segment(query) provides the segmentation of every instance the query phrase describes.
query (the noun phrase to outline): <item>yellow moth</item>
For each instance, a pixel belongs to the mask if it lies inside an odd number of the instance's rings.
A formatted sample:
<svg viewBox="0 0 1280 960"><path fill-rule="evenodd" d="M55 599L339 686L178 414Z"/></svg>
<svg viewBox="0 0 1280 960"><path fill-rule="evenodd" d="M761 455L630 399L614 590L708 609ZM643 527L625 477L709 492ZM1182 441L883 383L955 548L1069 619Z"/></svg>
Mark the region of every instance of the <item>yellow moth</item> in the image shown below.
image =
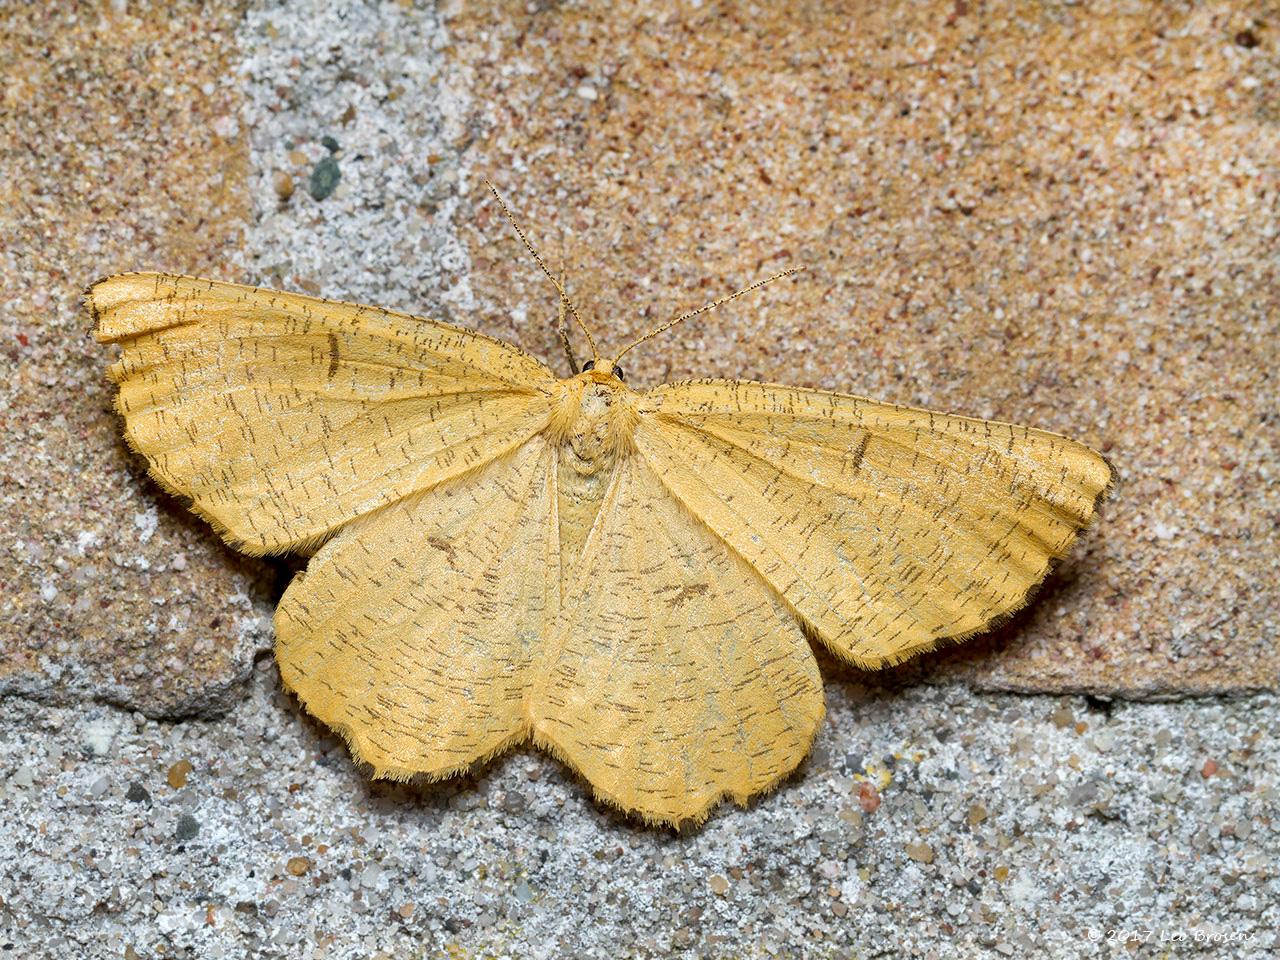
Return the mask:
<svg viewBox="0 0 1280 960"><path fill-rule="evenodd" d="M825 709L820 678L807 636L858 668L879 668L981 631L1021 607L1094 513L1113 476L1105 459L1082 444L1033 428L937 413L822 391L734 380L692 380L638 392L625 385L617 360L601 357L584 323L594 361L567 379L510 344L452 325L376 308L182 276L138 272L103 279L85 294L101 340L123 348L111 371L127 438L164 488L182 496L234 546L252 554L315 552L284 594L275 617L276 653L283 682L381 778L446 777L529 739L580 771L600 798L655 823L699 820L724 796L741 803L792 772L811 746ZM555 278L564 310L581 320Z"/></svg>

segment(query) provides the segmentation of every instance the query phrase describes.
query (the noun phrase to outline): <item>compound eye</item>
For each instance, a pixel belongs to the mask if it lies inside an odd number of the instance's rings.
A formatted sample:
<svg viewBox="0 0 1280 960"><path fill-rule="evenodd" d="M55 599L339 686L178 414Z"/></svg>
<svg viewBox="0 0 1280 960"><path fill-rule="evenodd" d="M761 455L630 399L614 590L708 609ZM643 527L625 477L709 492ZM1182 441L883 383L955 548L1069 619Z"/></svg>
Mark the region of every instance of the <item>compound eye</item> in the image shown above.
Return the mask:
<svg viewBox="0 0 1280 960"><path fill-rule="evenodd" d="M620 381L625 381L625 374L622 367L615 365L612 371L612 375Z"/></svg>
<svg viewBox="0 0 1280 960"><path fill-rule="evenodd" d="M595 367L595 360L589 360L584 363L582 368L583 372L593 370Z"/></svg>

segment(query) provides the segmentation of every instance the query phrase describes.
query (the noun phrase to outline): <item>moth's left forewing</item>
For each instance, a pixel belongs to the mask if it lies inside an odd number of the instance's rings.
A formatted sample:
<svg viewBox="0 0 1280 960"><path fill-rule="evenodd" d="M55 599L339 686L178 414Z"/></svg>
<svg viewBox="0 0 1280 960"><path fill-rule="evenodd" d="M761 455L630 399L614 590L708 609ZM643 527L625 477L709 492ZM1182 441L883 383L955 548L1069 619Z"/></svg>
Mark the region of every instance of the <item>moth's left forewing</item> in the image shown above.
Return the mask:
<svg viewBox="0 0 1280 960"><path fill-rule="evenodd" d="M88 287L84 300L94 319L98 341L150 347L152 341L134 339L180 329L189 337L204 334L199 340L206 347L214 344L210 334L218 330L228 348L239 338L272 340L279 349L318 346L317 368L328 371L332 336L337 337L338 360L425 373L433 378L486 379L505 386L537 390L557 379L545 363L507 343L455 325L377 307L188 276L154 273L129 273L105 278Z"/></svg>
<svg viewBox="0 0 1280 960"><path fill-rule="evenodd" d="M511 453L546 426L555 376L542 363L512 346L445 323L374 308L190 277L147 273L120 275L95 283L85 295L101 341L120 344L121 356L111 369L128 443L146 457L151 474L171 492L191 498L193 508L238 548L255 553L307 550L350 521Z"/></svg>
<svg viewBox="0 0 1280 960"><path fill-rule="evenodd" d="M635 443L671 494L754 567L835 652L862 667L879 667L982 630L1025 604L1052 564L1095 517L1099 501L1111 484L1112 469L1099 454L1065 437L1025 427L953 416L827 392L737 381L698 381L661 386L644 397Z"/></svg>

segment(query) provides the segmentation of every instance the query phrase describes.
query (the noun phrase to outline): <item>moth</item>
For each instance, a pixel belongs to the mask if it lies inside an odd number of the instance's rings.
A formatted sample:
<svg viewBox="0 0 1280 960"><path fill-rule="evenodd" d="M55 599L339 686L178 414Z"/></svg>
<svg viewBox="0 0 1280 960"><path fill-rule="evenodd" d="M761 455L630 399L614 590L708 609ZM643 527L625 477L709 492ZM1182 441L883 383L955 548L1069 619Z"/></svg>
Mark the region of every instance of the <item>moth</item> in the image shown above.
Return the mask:
<svg viewBox="0 0 1280 960"><path fill-rule="evenodd" d="M601 800L655 823L699 821L724 797L742 804L788 775L808 753L824 713L823 689L809 638L857 668L876 669L978 633L1020 609L1094 515L1113 478L1108 461L1084 445L1043 430L895 405L840 393L737 380L697 379L634 390L618 363L636 344L729 298L677 318L611 356L601 354L565 289L515 227L560 294L560 333L575 372L567 378L513 345L458 326L373 307L184 276L137 272L105 278L85 292L99 340L122 348L110 371L126 436L160 486L182 497L232 545L250 554L311 553L275 612L275 650L283 683L381 779L446 778L530 739L581 773ZM566 312L582 327L593 359L577 371L567 335Z"/></svg>

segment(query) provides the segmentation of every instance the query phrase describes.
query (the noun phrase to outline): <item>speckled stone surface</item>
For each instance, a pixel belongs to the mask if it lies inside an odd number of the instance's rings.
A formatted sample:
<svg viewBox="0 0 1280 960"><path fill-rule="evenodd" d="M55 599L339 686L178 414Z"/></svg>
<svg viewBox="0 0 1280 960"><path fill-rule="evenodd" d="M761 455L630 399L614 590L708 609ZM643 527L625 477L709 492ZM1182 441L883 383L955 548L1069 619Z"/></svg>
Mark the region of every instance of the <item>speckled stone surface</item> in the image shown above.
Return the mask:
<svg viewBox="0 0 1280 960"><path fill-rule="evenodd" d="M779 17L744 7L311 3L276 6L1 12L15 82L6 89L2 226L4 417L0 651L0 952L29 958L843 957L1270 957L1278 951L1280 704L1274 695L1184 697L1275 685L1275 357L1279 18L1259 5L802 5ZM269 657L270 570L239 559L152 487L119 441L97 348L74 301L83 283L111 270L156 266L375 302L468 323L562 363L553 338L554 301L481 190L486 175L505 192L609 344L790 262L810 270L628 357L632 383L699 375L756 377L822 386L1059 429L1104 448L1123 472L1116 500L1029 613L993 637L873 678L822 659L829 713L811 758L776 792L686 834L647 830L598 807L560 764L526 750L434 787L370 785L339 743L282 693Z"/></svg>
<svg viewBox="0 0 1280 960"><path fill-rule="evenodd" d="M792 780L745 811L721 811L700 831L680 835L631 825L593 805L581 784L545 756L519 751L468 777L421 788L369 784L349 763L343 743L314 726L279 689L274 667L265 660L244 700L224 721L163 724L108 708L45 708L16 698L0 704L0 727L30 730L30 737L0 739L0 801L12 828L0 834L0 938L25 958L391 958L849 957L1269 957L1280 948L1277 703L1273 697L1191 704L1118 703L1110 713L1076 699L969 693L960 685L871 690L848 678L828 686L829 717L811 757Z"/></svg>
<svg viewBox="0 0 1280 960"><path fill-rule="evenodd" d="M0 8L0 51L5 79L0 125L0 260L5 276L0 301L0 478L0 526L6 534L0 556L0 690L61 700L79 697L122 703L158 715L218 712L234 701L256 650L269 641L269 573L261 564L240 558L150 482L122 441L104 371L110 356L93 341L78 295L89 282L108 273L148 267L227 276L248 217L247 164L233 64L238 13L232 4L167 5L165 15L126 13L106 5L36 4Z"/></svg>

